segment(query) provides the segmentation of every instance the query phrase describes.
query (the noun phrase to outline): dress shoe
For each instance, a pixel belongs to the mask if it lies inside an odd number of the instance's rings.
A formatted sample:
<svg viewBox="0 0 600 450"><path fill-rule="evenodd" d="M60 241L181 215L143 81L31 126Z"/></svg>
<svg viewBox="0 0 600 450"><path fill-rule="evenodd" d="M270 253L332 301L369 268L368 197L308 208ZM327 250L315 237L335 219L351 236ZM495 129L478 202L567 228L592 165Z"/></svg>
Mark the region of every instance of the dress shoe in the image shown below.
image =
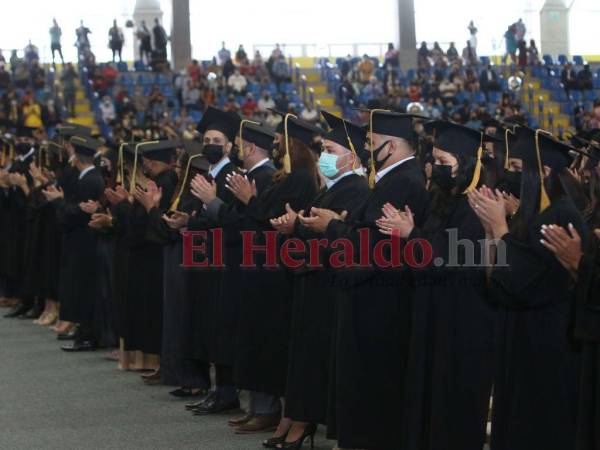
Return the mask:
<svg viewBox="0 0 600 450"><path fill-rule="evenodd" d="M71 343L61 346L61 350L68 352L72 352L91 351L95 350L96 348L95 344L91 341L75 341Z"/></svg>
<svg viewBox="0 0 600 450"><path fill-rule="evenodd" d="M74 328L71 329L71 330L65 333L59 333L57 336L57 340L62 341L70 340L74 340L75 339L76 331L78 331Z"/></svg>
<svg viewBox="0 0 600 450"><path fill-rule="evenodd" d="M230 427L237 427L245 424L251 420L254 417L252 413L248 413L243 416L231 419L227 422Z"/></svg>
<svg viewBox="0 0 600 450"><path fill-rule="evenodd" d="M219 395L215 395L213 399L207 401L202 405L195 409L193 413L195 415L205 415L221 413L225 412L239 409L240 406L239 399L237 399L230 401L224 401Z"/></svg>
<svg viewBox="0 0 600 450"><path fill-rule="evenodd" d="M200 397L204 395L204 391L200 389L197 389L194 393L194 389L190 388L182 387L175 390L169 392L169 394L175 397L180 398Z"/></svg>
<svg viewBox="0 0 600 450"><path fill-rule="evenodd" d="M278 425L281 418L280 415L270 415L266 416L256 416L252 417L249 421L235 428L235 434L251 434L275 431Z"/></svg>
<svg viewBox="0 0 600 450"><path fill-rule="evenodd" d="M202 406L207 401L212 399L216 394L214 391L208 391L198 401L186 404L185 407L188 410L192 410L192 411Z"/></svg>
<svg viewBox="0 0 600 450"><path fill-rule="evenodd" d="M144 383L148 385L157 385L161 383L161 378L160 369L157 369L152 372L145 374L141 375L141 377Z"/></svg>
<svg viewBox="0 0 600 450"><path fill-rule="evenodd" d="M3 316L6 318L16 318L26 313L31 309L31 305L24 305L22 304L16 307L8 313Z"/></svg>

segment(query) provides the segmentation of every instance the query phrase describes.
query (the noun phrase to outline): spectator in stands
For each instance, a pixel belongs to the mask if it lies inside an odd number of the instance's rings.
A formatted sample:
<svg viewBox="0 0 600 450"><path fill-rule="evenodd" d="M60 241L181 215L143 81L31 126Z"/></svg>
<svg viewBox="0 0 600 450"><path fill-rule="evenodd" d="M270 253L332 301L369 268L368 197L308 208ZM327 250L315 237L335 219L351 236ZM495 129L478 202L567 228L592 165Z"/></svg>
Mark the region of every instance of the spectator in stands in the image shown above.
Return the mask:
<svg viewBox="0 0 600 450"><path fill-rule="evenodd" d="M81 60L85 50L90 50L90 44L88 35L91 34L91 30L83 25L83 20L80 20L80 26L76 30L76 45L78 52L78 59Z"/></svg>
<svg viewBox="0 0 600 450"><path fill-rule="evenodd" d="M7 90L9 87L11 83L11 77L10 73L6 70L3 64L0 64L0 90Z"/></svg>
<svg viewBox="0 0 600 450"><path fill-rule="evenodd" d="M13 76L13 80L16 87L22 89L26 89L30 84L30 73L25 63L22 62L17 65L14 72Z"/></svg>
<svg viewBox="0 0 600 450"><path fill-rule="evenodd" d="M374 63L370 57L366 54L364 54L362 60L358 64L357 68L360 75L360 79L362 83L369 83L372 76L374 72L375 67Z"/></svg>
<svg viewBox="0 0 600 450"><path fill-rule="evenodd" d="M346 78L352 69L352 56L349 54L340 62L339 67L340 73L342 77L342 78Z"/></svg>
<svg viewBox="0 0 600 450"><path fill-rule="evenodd" d="M38 48L34 45L32 44L31 40L29 40L27 45L24 50L25 60L30 64L34 61L39 59L39 53Z"/></svg>
<svg viewBox="0 0 600 450"><path fill-rule="evenodd" d="M155 17L154 22L155 24L152 31L153 36L154 40L154 49L158 60L166 60L167 56L167 50L168 38L167 34L165 30L160 23L159 19Z"/></svg>
<svg viewBox="0 0 600 450"><path fill-rule="evenodd" d="M231 52L225 47L225 43L223 40L222 45L222 46L218 53L219 62L222 67L226 63L224 62L231 60Z"/></svg>
<svg viewBox="0 0 600 450"><path fill-rule="evenodd" d="M593 90L593 75L590 69L589 64L586 64L581 71L577 72L577 80L578 88L583 91L588 90Z"/></svg>
<svg viewBox="0 0 600 450"><path fill-rule="evenodd" d="M284 56L280 48L280 45L277 43L271 54L271 58L275 60L278 59L282 59Z"/></svg>
<svg viewBox="0 0 600 450"><path fill-rule="evenodd" d="M104 67L102 71L102 76L104 80L106 88L111 88L115 86L117 78L119 74L116 68L113 64L108 63Z"/></svg>
<svg viewBox="0 0 600 450"><path fill-rule="evenodd" d="M116 58L115 57L118 53L119 62L122 62L122 57L121 55L124 42L124 36L121 29L117 25L116 19L114 18L112 27L109 30L109 47L112 52L112 62L114 63Z"/></svg>
<svg viewBox="0 0 600 450"><path fill-rule="evenodd" d="M50 29L49 32L51 40L52 64L55 65L55 52L58 52L60 58L63 65L65 64L63 56L62 51L61 41L62 31L57 22L55 18L53 18L53 25Z"/></svg>
<svg viewBox="0 0 600 450"><path fill-rule="evenodd" d="M150 64L152 57L151 34L144 20L142 20L140 25L137 31L136 35L139 41L139 49L140 57L141 61L145 64Z"/></svg>
<svg viewBox="0 0 600 450"><path fill-rule="evenodd" d="M456 101L456 95L458 91L457 87L448 77L444 77L440 83L438 87L439 92L445 104L448 104L450 101L453 105Z"/></svg>
<svg viewBox="0 0 600 450"><path fill-rule="evenodd" d="M182 134L186 130L187 130L189 126L195 124L193 118L188 115L188 111L186 107L181 107L179 116L174 120L174 125L178 132Z"/></svg>
<svg viewBox="0 0 600 450"><path fill-rule="evenodd" d="M109 96L104 96L99 108L100 108L101 118L106 125L110 125L116 118L116 114L115 107L112 100Z"/></svg>
<svg viewBox="0 0 600 450"><path fill-rule="evenodd" d="M434 46L430 53L430 55L433 60L434 65L436 65L436 66L445 64L444 57L445 59L445 55L438 42L434 42Z"/></svg>
<svg viewBox="0 0 600 450"><path fill-rule="evenodd" d="M51 98L47 100L46 104L42 106L42 120L44 127L49 128L53 128L57 126L62 120L60 109L56 104L54 99Z"/></svg>
<svg viewBox="0 0 600 450"><path fill-rule="evenodd" d="M70 117L75 117L76 86L77 74L72 63L67 63L65 68L61 74L61 80L63 88L63 95L66 107Z"/></svg>
<svg viewBox="0 0 600 450"><path fill-rule="evenodd" d="M477 56L475 48L471 46L471 41L467 41L466 46L463 50L462 52L462 56L463 64L466 66L473 66L477 65L478 61L477 60Z"/></svg>
<svg viewBox="0 0 600 450"><path fill-rule="evenodd" d="M471 93L474 93L480 90L480 84L478 79L475 73L470 67L465 70L464 90Z"/></svg>
<svg viewBox="0 0 600 450"><path fill-rule="evenodd" d="M135 88L134 94L132 99L132 103L135 110L141 118L144 118L146 114L149 109L149 97L143 94L143 90L141 86L137 85Z"/></svg>
<svg viewBox="0 0 600 450"><path fill-rule="evenodd" d="M571 90L577 90L579 89L577 77L575 72L570 63L566 63L561 72L561 82L568 97Z"/></svg>
<svg viewBox="0 0 600 450"><path fill-rule="evenodd" d="M281 84L291 82L291 74L290 69L284 57L279 58L274 60L271 67L272 76L277 86L278 91L282 90L281 89Z"/></svg>
<svg viewBox="0 0 600 450"><path fill-rule="evenodd" d="M246 97L244 101L241 106L242 115L249 117L254 117L258 107L258 105L253 96L250 92L246 94Z"/></svg>
<svg viewBox="0 0 600 450"><path fill-rule="evenodd" d="M450 45L447 51L446 55L449 62L450 63L452 63L458 60L459 55L454 42L450 42Z"/></svg>
<svg viewBox="0 0 600 450"><path fill-rule="evenodd" d="M489 64L485 69L481 71L479 81L480 87L484 94L487 100L489 100L488 96L490 91L500 91L500 86L496 72L491 68L493 67Z"/></svg>
<svg viewBox="0 0 600 450"><path fill-rule="evenodd" d="M273 99L268 91L264 91L262 96L258 101L257 106L258 112L263 113L267 113L269 109L270 109L275 107L275 103Z"/></svg>
<svg viewBox="0 0 600 450"><path fill-rule="evenodd" d="M516 52L518 44L515 32L515 24L510 25L504 34L506 52L503 58L504 63L508 63L508 59L510 56L510 63L516 63Z"/></svg>
<svg viewBox="0 0 600 450"><path fill-rule="evenodd" d="M539 55L539 53L534 39L530 39L530 44L528 50L528 60L530 65L532 66L536 66L540 64Z"/></svg>
<svg viewBox="0 0 600 450"><path fill-rule="evenodd" d="M166 108L166 103L164 94L160 91L160 87L156 84L153 84L151 92L149 98L149 103L150 113L152 120L158 120L162 117L165 112Z"/></svg>
<svg viewBox="0 0 600 450"><path fill-rule="evenodd" d="M280 115L278 114L274 114L272 111L268 111L265 120L265 124L270 127L272 128L276 128L277 126L281 121L282 120Z"/></svg>
<svg viewBox="0 0 600 450"><path fill-rule="evenodd" d="M430 54L425 41L424 40L418 50L417 57L417 62L418 68L423 69L427 69L431 66L429 59Z"/></svg>
<svg viewBox="0 0 600 450"><path fill-rule="evenodd" d="M243 46L243 45L240 44L238 49L235 55L235 64L239 66L245 66L249 64L248 58Z"/></svg>
<svg viewBox="0 0 600 450"><path fill-rule="evenodd" d="M232 74L236 71L236 67L231 59L227 59L223 65L222 69L222 73L224 80L228 80Z"/></svg>
<svg viewBox="0 0 600 450"><path fill-rule="evenodd" d="M384 93L380 83L375 76L371 76L368 84L364 88L362 92L364 97L367 101L377 99L383 96Z"/></svg>
<svg viewBox="0 0 600 450"><path fill-rule="evenodd" d="M17 67L20 65L21 61L19 57L18 58L17 50L13 49L11 52L10 60L11 70L14 76Z"/></svg>
<svg viewBox="0 0 600 450"><path fill-rule="evenodd" d="M22 112L23 122L24 126L34 128L39 128L43 126L42 117L41 106L35 100L34 96L31 92L23 105Z"/></svg>
<svg viewBox="0 0 600 450"><path fill-rule="evenodd" d="M33 60L30 70L31 84L34 90L39 90L44 88L45 84L45 72L43 68L39 64L37 60Z"/></svg>
<svg viewBox="0 0 600 450"><path fill-rule="evenodd" d="M236 101L234 94L230 94L227 99L223 106L223 110L227 112L239 112L240 108L240 106Z"/></svg>
<svg viewBox="0 0 600 450"><path fill-rule="evenodd" d="M242 95L245 93L247 85L248 84L245 76L240 73L239 69L236 69L234 73L229 76L227 83L230 92L232 92L236 95Z"/></svg>
<svg viewBox="0 0 600 450"><path fill-rule="evenodd" d="M383 84L384 93L388 93L394 89L398 82L398 74L396 70L394 70L392 66L388 64L385 69L384 75Z"/></svg>
<svg viewBox="0 0 600 450"><path fill-rule="evenodd" d="M192 81L197 82L198 82L200 77L202 73L202 68L201 66L195 58L187 67L187 75Z"/></svg>
<svg viewBox="0 0 600 450"><path fill-rule="evenodd" d="M187 84L187 88L183 91L182 96L182 100L183 104L187 109L192 110L201 110L201 106L200 102L201 96L201 92L196 82L191 79L189 79Z"/></svg>
<svg viewBox="0 0 600 450"><path fill-rule="evenodd" d="M591 117L587 124L587 128L589 129L593 129L600 128L600 99L596 99L593 104Z"/></svg>
<svg viewBox="0 0 600 450"><path fill-rule="evenodd" d="M206 108L209 106L214 106L216 103L216 95L214 90L208 86L206 86L203 91L203 95L202 97L204 108Z"/></svg>
<svg viewBox="0 0 600 450"><path fill-rule="evenodd" d="M514 31L516 40L518 43L524 40L526 32L526 28L521 18L519 18L517 22L514 25Z"/></svg>
<svg viewBox="0 0 600 450"><path fill-rule="evenodd" d="M416 102L420 101L421 97L421 86L415 81L411 81L408 88L406 92L410 101L412 102Z"/></svg>
<svg viewBox="0 0 600 450"><path fill-rule="evenodd" d="M441 116L441 110L442 108L440 104L435 101L433 97L430 97L427 101L425 107L424 105L424 110L423 114L428 117L432 119L439 119ZM439 98L437 102L440 102Z"/></svg>
<svg viewBox="0 0 600 450"><path fill-rule="evenodd" d="M300 118L305 121L313 124L319 122L319 114L309 101L304 104L300 106L302 110L300 114Z"/></svg>
<svg viewBox="0 0 600 450"><path fill-rule="evenodd" d="M285 92L281 92L275 101L275 106L277 110L284 112L288 110L289 104L289 100L286 93Z"/></svg>
<svg viewBox="0 0 600 450"><path fill-rule="evenodd" d="M385 66L398 67L399 63L399 53L394 47L393 43L388 43L388 47L386 52L384 56L384 64Z"/></svg>

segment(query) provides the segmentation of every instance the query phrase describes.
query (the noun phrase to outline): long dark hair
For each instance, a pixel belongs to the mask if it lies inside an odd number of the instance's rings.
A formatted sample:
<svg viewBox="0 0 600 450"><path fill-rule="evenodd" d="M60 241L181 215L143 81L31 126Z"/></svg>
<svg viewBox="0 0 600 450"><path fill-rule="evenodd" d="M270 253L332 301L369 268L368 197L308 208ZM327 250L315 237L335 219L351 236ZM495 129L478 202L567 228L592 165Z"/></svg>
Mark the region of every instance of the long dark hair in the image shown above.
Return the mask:
<svg viewBox="0 0 600 450"><path fill-rule="evenodd" d="M592 170L590 174L588 188L588 194L590 202L589 214L586 217L588 224L591 228L596 228L600 227L600 176L596 170Z"/></svg>
<svg viewBox="0 0 600 450"><path fill-rule="evenodd" d="M448 216L449 213L456 200L462 196L464 191L469 185L473 176L475 166L475 162L472 158L468 158L461 155L453 154L457 159L458 163L455 187L451 190L443 190L432 181L430 186L431 198L431 208L429 217L424 226L424 231L433 231L438 230ZM482 169L482 175L481 179L483 179L484 166Z"/></svg>
<svg viewBox="0 0 600 450"><path fill-rule="evenodd" d="M307 144L295 138L290 137L288 145L290 155L291 171L300 170L307 170L313 177L315 182L315 186L318 186L318 179L319 181L317 166L315 160L314 153ZM282 161L286 152L285 139L282 139L279 143L279 157ZM274 177L275 181L282 181L287 175L283 168L275 173Z"/></svg>

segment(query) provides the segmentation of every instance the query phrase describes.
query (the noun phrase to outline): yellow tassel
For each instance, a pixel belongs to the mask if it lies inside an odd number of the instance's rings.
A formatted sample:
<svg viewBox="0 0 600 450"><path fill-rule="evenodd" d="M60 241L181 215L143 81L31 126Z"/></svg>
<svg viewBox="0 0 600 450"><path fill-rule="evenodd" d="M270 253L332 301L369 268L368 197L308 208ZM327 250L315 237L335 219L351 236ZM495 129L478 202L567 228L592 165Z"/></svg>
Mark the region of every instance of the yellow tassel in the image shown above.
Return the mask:
<svg viewBox="0 0 600 450"><path fill-rule="evenodd" d="M543 130L538 129L535 133L535 142L537 161L539 171L540 181L540 213L544 211L551 203L548 195L545 189L544 184L544 172L541 159L539 143L539 134L543 132L544 133L549 133Z"/></svg>
<svg viewBox="0 0 600 450"><path fill-rule="evenodd" d="M173 212L176 211L180 202L180 199L183 194L184 189L187 182L187 178L188 178L192 160L203 155L197 154L189 157L184 175L179 192L170 206L169 211Z"/></svg>
<svg viewBox="0 0 600 450"><path fill-rule="evenodd" d="M134 152L134 161L133 170L130 187L129 192L132 196L135 191L136 185L137 166L138 158L138 151L141 146L159 143L158 139L155 141L149 141L141 143L136 144Z"/></svg>
<svg viewBox="0 0 600 450"><path fill-rule="evenodd" d="M472 191L476 188L480 180L482 164L481 159L483 152L483 147L481 143L477 151L477 160L472 179L469 185L462 194L470 193Z"/></svg>
<svg viewBox="0 0 600 450"><path fill-rule="evenodd" d="M11 144L9 144L9 159L11 162L14 161L14 146Z"/></svg>
<svg viewBox="0 0 600 450"><path fill-rule="evenodd" d="M249 123L254 124L260 126L261 124L262 123L246 119L242 119L240 123L239 134L239 155L238 155L240 159L243 158L244 154L243 147L243 140L242 136L243 132L243 128L244 124Z"/></svg>
<svg viewBox="0 0 600 450"><path fill-rule="evenodd" d="M119 184L123 184L124 180L124 157L123 153L124 149L124 146L128 144L124 143L123 143L119 146L118 155L117 168L117 172L116 183Z"/></svg>
<svg viewBox="0 0 600 450"><path fill-rule="evenodd" d="M291 173L291 159L289 153L289 145L288 124L288 120L290 116L297 119L295 115L287 113L284 118L284 127L285 149L286 152L283 158L283 163L284 173L288 174Z"/></svg>
<svg viewBox="0 0 600 450"><path fill-rule="evenodd" d="M513 128L512 130L508 128L506 129L505 130L505 152L504 169L507 170L510 168L509 161L509 148L508 137L509 133L514 135L515 133Z"/></svg>

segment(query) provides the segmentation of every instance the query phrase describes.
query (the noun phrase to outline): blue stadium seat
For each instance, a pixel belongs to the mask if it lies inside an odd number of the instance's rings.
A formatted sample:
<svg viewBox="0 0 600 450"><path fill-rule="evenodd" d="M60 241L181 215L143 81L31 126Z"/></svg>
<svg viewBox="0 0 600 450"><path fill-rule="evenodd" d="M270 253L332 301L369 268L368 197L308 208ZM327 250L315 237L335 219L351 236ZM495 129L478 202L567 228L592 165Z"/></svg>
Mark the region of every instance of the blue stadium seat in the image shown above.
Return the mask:
<svg viewBox="0 0 600 450"><path fill-rule="evenodd" d="M585 63L582 56L580 55L575 55L574 54L573 59L574 64L579 65L584 65Z"/></svg>
<svg viewBox="0 0 600 450"><path fill-rule="evenodd" d="M120 72L127 72L128 70L128 68L127 63L122 61L122 62L117 63L117 70Z"/></svg>
<svg viewBox="0 0 600 450"><path fill-rule="evenodd" d="M543 62L547 65L551 65L549 66L555 65L555 64L551 55L547 54L544 54L543 57Z"/></svg>
<svg viewBox="0 0 600 450"><path fill-rule="evenodd" d="M564 65L568 63L569 62L567 56L563 54L559 54L558 56L558 60L559 64Z"/></svg>
<svg viewBox="0 0 600 450"><path fill-rule="evenodd" d="M480 56L480 60L483 65L486 66L490 64L490 58L487 56Z"/></svg>
<svg viewBox="0 0 600 450"><path fill-rule="evenodd" d="M582 95L580 91L571 91L570 94L570 99L575 102L578 102L582 100Z"/></svg>

